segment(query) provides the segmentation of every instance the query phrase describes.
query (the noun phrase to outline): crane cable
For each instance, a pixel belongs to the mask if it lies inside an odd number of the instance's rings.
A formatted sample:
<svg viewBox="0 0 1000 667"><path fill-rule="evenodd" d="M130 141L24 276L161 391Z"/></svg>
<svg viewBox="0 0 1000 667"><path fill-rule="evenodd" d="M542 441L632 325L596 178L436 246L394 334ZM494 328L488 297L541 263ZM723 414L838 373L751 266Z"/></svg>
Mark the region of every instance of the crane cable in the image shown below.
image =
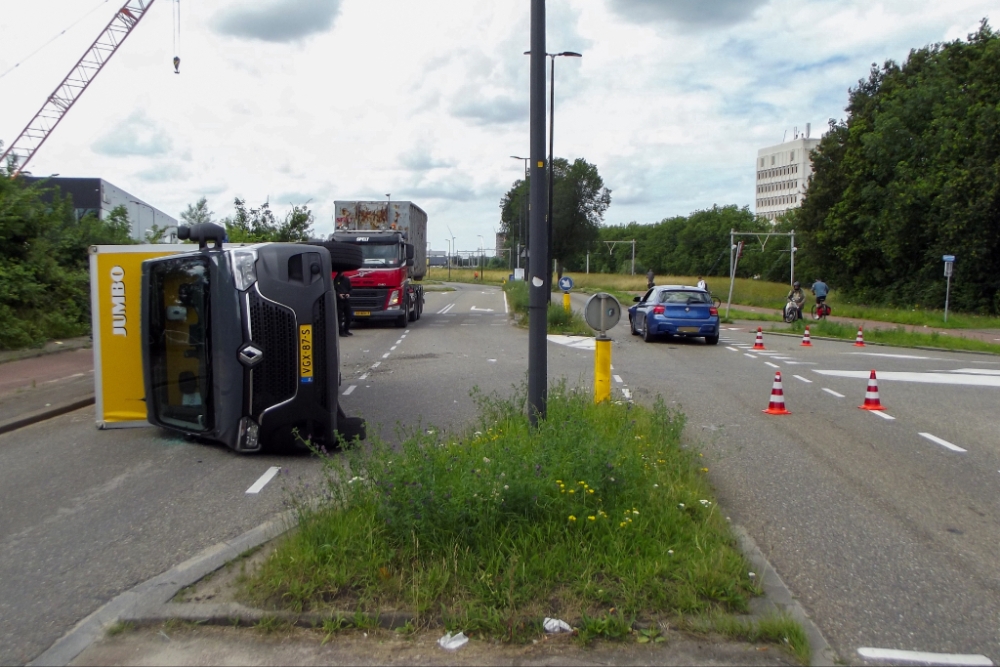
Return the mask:
<svg viewBox="0 0 1000 667"><path fill-rule="evenodd" d="M175 73L179 74L180 57L179 56L180 30L180 0L174 0L172 4L173 14L173 28L172 32L173 38L173 47L174 53L173 64L175 69Z"/></svg>
<svg viewBox="0 0 1000 667"><path fill-rule="evenodd" d="M66 28L61 31L31 53L0 74L1 79L48 46L57 39L66 33L87 18L110 0L103 0L98 4Z"/></svg>

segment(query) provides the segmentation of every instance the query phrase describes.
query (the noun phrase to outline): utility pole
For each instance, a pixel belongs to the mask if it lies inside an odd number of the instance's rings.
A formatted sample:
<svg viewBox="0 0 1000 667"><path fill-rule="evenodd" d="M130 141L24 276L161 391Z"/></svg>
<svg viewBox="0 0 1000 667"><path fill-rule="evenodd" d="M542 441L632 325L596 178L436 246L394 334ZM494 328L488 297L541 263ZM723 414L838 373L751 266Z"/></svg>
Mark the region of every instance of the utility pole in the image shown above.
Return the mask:
<svg viewBox="0 0 1000 667"><path fill-rule="evenodd" d="M529 420L532 426L537 426L539 419L545 420L547 412L547 311L549 299L545 293L546 273L549 269L549 241L546 226L546 195L545 122L546 118L545 99L546 17L545 0L531 0L530 37L530 108L529 113L530 135L530 188L529 233L532 257L529 263L531 275L529 279L529 343L528 402Z"/></svg>

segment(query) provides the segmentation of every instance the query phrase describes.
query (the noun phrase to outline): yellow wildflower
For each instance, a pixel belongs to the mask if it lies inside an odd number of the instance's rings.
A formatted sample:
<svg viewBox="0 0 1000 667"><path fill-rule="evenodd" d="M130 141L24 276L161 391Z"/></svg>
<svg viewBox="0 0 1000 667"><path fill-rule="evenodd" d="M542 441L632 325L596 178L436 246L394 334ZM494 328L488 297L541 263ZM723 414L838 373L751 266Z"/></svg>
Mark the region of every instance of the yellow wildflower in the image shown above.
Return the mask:
<svg viewBox="0 0 1000 667"><path fill-rule="evenodd" d="M576 517L573 515L569 515L568 520L572 522L574 522L576 521Z"/></svg>

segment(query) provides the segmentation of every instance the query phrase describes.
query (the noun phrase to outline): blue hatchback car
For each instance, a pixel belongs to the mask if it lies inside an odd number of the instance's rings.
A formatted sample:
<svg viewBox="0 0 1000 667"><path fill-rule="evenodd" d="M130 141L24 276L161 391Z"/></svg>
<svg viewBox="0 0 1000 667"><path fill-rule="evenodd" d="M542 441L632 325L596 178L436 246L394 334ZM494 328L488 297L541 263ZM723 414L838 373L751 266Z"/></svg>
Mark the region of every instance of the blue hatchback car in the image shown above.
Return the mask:
<svg viewBox="0 0 1000 667"><path fill-rule="evenodd" d="M708 345L715 345L719 342L720 322L717 303L706 290L695 287L676 285L653 286L643 297L635 297L635 304L628 309L630 325L632 335L642 335L645 341L649 342L662 335L694 337L703 337Z"/></svg>

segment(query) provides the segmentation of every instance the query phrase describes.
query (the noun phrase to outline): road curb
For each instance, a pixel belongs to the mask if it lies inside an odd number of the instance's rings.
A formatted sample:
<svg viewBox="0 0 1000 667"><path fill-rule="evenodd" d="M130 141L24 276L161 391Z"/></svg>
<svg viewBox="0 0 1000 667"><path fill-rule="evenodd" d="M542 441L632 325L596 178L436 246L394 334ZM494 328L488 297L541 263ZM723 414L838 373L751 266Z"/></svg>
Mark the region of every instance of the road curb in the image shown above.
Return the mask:
<svg viewBox="0 0 1000 667"><path fill-rule="evenodd" d="M151 616L182 589L195 583L245 552L261 545L281 535L293 526L294 511L287 511L232 540L219 543L204 550L197 555L161 574L138 585L116 597L82 620L72 629L39 656L27 664L31 666L65 666L96 640L102 636L108 626L125 618L141 618Z"/></svg>
<svg viewBox="0 0 1000 667"><path fill-rule="evenodd" d="M839 663L837 655L815 624L758 547L755 541L741 526L733 525L733 530L737 537L741 549L755 569L766 595L765 601L771 605L778 611L786 613L793 619L801 624L806 633L810 643L811 653L810 665L821 667L833 667Z"/></svg>
<svg viewBox="0 0 1000 667"><path fill-rule="evenodd" d="M80 409L95 404L95 396L91 395L82 399L52 407L48 407L5 422L0 422L0 434L6 433Z"/></svg>

